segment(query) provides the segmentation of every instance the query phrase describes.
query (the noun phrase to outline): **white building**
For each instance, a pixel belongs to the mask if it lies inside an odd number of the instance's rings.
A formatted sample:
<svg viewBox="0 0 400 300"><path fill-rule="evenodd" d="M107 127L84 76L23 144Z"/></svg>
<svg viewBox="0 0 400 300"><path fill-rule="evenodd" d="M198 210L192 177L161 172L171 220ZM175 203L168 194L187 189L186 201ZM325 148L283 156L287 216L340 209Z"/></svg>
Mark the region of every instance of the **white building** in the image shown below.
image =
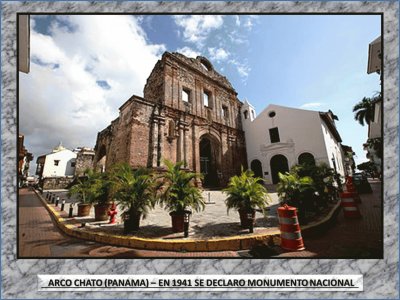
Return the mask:
<svg viewBox="0 0 400 300"><path fill-rule="evenodd" d="M276 184L279 180L278 173L287 171L293 166L299 163L310 160L319 163L323 162L336 169L338 173L344 176L343 157L341 147L341 138L335 126L334 119L338 119L331 111L327 112L322 112L298 109L275 105L270 105L257 117L254 108L246 100L242 109L242 122L245 133L248 164L250 168L254 171L256 175L264 178L268 184Z"/></svg>
<svg viewBox="0 0 400 300"><path fill-rule="evenodd" d="M53 177L60 177L73 176L75 172L75 168L77 153L74 152L63 147L60 142L60 145L54 148L52 153L46 154L38 157L37 162L37 166L36 175L42 178Z"/></svg>

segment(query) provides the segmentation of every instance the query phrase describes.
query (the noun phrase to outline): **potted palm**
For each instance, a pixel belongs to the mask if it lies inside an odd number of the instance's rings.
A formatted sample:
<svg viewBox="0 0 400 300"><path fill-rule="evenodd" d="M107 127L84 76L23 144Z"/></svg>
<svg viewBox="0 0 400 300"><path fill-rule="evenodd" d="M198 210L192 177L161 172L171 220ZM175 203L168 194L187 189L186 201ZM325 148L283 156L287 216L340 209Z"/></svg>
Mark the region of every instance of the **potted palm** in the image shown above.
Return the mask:
<svg viewBox="0 0 400 300"><path fill-rule="evenodd" d="M157 189L157 182L154 177L148 169L140 168L134 171L129 164L123 164L117 165L113 171L112 177L114 194L117 202L124 211L122 215L124 222L124 232L127 233L138 230L140 226L140 219L146 217L150 209L154 208L157 201L156 193Z"/></svg>
<svg viewBox="0 0 400 300"><path fill-rule="evenodd" d="M80 202L78 205L78 217L88 216L92 207L92 203L94 203L98 196L98 191L96 174L93 170L87 169L85 172L86 176L81 177L77 179L77 183L70 188L68 192L68 197L76 196Z"/></svg>
<svg viewBox="0 0 400 300"><path fill-rule="evenodd" d="M311 177L307 176L300 177L296 172L292 170L291 172L286 172L285 174L279 173L279 178L280 180L277 186L278 195L282 201L281 200L281 204L286 204L294 206L298 209L299 215L299 222L304 221L305 219L305 213L306 207L308 203L315 191L314 183Z"/></svg>
<svg viewBox="0 0 400 300"><path fill-rule="evenodd" d="M163 191L161 195L161 199L160 204L170 212L173 232L184 232L184 216L192 213L189 209L192 209L197 212L204 210L205 204L200 189L196 185L196 179L202 177L198 174L181 169L183 166L183 162L179 162L175 164L166 160L164 162L167 168L164 174L162 174L163 182Z"/></svg>
<svg viewBox="0 0 400 300"><path fill-rule="evenodd" d="M96 204L94 205L95 215L95 221L105 221L109 218L107 213L111 206L111 202L109 200L111 189L111 182L107 173L97 173L93 185L94 183L93 189L97 189L96 193L97 195L96 200Z"/></svg>
<svg viewBox="0 0 400 300"><path fill-rule="evenodd" d="M254 177L254 173L250 170L243 171L243 168L241 174L231 177L227 187L222 191L228 195L225 201L228 214L230 209L234 209L238 210L242 228L249 228L250 226L255 224L255 213L257 208L261 210L265 215L266 209L269 203L270 197L266 189L262 184L264 180L258 177Z"/></svg>

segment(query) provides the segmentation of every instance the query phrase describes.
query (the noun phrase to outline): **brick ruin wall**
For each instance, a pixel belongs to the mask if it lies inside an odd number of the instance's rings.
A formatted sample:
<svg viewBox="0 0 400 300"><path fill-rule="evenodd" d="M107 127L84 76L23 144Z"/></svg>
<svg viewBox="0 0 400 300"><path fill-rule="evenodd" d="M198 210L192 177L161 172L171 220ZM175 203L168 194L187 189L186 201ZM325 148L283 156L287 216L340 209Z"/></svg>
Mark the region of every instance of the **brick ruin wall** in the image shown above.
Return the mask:
<svg viewBox="0 0 400 300"><path fill-rule="evenodd" d="M176 162L185 158L189 169L200 172L199 144L202 136L207 135L216 142L218 155L218 166L222 174L221 182L224 186L230 177L240 172L241 166L247 167L244 133L241 129L240 112L241 102L236 98L236 93L226 79L213 70L205 71L198 61L185 58L185 63L168 56L164 56L162 61L158 62L150 76L144 89L145 99L134 96L121 107L119 117L97 136L95 163L101 159L101 148L105 149L106 159L106 169L119 162L129 162L132 167L161 167L163 158ZM204 89L211 94L212 107L208 108L203 105L203 93ZM190 90L190 100L188 104L182 101L182 89ZM222 106L227 107L228 115L223 117Z"/></svg>
<svg viewBox="0 0 400 300"><path fill-rule="evenodd" d="M64 189L68 189L73 181L74 181L74 177L45 177L47 178L43 178L39 183L39 186L44 190L53 190Z"/></svg>
<svg viewBox="0 0 400 300"><path fill-rule="evenodd" d="M78 154L77 152L77 157L75 163L75 176L79 176L83 175L86 169L92 169L93 167L94 152L93 154L86 154L79 152Z"/></svg>

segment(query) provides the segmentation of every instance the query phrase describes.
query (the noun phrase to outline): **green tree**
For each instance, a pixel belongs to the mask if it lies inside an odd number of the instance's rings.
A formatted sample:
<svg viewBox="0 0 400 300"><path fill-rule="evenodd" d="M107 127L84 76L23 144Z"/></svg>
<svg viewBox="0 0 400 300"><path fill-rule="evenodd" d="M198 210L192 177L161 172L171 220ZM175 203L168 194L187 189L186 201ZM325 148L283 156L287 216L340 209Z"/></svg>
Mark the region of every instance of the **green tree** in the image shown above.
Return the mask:
<svg viewBox="0 0 400 300"><path fill-rule="evenodd" d="M243 171L243 168L240 175L231 177L228 184L227 188L222 191L228 195L225 201L226 206L228 211L233 208L233 209L242 210L248 212L252 211L257 208L261 209L264 214L269 203L270 197L265 187L262 185L263 179L258 177L254 177L254 173L250 170Z"/></svg>
<svg viewBox="0 0 400 300"><path fill-rule="evenodd" d="M183 215L186 209L191 208L197 212L204 210L205 204L200 189L195 186L195 180L201 177L199 174L182 170L183 162L179 162L175 164L165 159L164 163L168 170L162 174L163 184L160 204L170 212L179 215Z"/></svg>
<svg viewBox="0 0 400 300"><path fill-rule="evenodd" d="M381 100L381 95L380 93L375 96L371 98L365 97L358 103L353 107L353 111L355 114L354 118L357 121L363 126L365 125L363 124L370 124L374 117L374 106L375 102Z"/></svg>
<svg viewBox="0 0 400 300"><path fill-rule="evenodd" d="M89 203L91 204L97 201L102 195L103 191L101 187L102 183L100 178L101 174L90 169L85 169L85 176L77 179L77 183L70 188L68 192L68 197L76 195L82 203Z"/></svg>
<svg viewBox="0 0 400 300"><path fill-rule="evenodd" d="M128 164L124 163L115 166L112 171L113 192L118 203L124 211L129 217L138 217L142 216L144 219L148 214L150 209L154 208L157 201L157 190L158 184L151 172L148 169L142 168L135 170Z"/></svg>

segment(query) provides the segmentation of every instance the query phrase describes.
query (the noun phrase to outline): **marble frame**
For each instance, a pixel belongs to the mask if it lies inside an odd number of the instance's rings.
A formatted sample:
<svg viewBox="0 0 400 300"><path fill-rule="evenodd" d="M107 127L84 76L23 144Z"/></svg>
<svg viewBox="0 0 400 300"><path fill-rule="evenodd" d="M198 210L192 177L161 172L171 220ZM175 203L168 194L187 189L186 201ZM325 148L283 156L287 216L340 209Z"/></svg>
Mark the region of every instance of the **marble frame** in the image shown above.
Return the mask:
<svg viewBox="0 0 400 300"><path fill-rule="evenodd" d="M200 299L221 298L237 299L284 298L296 298L300 299L321 298L341 299L348 298L399 299L399 227L398 128L398 94L399 72L398 65L399 51L398 28L399 5L397 1L371 1L291 2L174 2L137 2L127 1L111 2L107 1L97 2L48 1L38 2L2 1L1 21L2 45L2 116L1 191L2 203L1 221L2 233L2 276L1 299L37 299L41 298L58 299L78 298L99 299L115 298L119 299L192 298ZM276 259L272 260L224 259L134 259L130 260L112 259L16 259L16 198L17 184L15 168L17 119L16 92L16 13L21 12L131 12L142 13L185 12L300 13L383 13L384 37L384 158L384 259ZM111 274L121 274L364 274L364 291L359 293L341 292L258 292L250 293L230 292L226 293L210 292L151 292L130 293L124 292L103 293L95 292L52 292L40 293L36 290L37 282L37 274Z"/></svg>

